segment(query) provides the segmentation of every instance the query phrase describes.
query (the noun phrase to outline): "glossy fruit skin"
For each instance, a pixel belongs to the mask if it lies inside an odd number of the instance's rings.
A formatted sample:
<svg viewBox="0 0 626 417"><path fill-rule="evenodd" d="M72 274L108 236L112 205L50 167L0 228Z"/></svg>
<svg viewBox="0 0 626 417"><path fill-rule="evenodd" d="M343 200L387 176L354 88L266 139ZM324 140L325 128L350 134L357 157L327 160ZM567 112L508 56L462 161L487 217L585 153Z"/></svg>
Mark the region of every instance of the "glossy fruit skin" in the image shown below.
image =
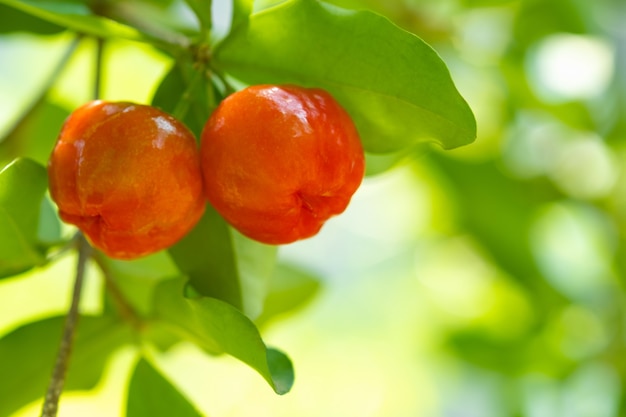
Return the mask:
<svg viewBox="0 0 626 417"><path fill-rule="evenodd" d="M343 212L362 181L365 163L362 146L357 130L348 114L329 93L323 90L287 85L256 85L237 92L227 97L212 114L202 131L200 152L206 196L213 207L235 228L248 237L267 244L286 244L315 235L329 218Z"/></svg>
<svg viewBox="0 0 626 417"><path fill-rule="evenodd" d="M198 149L194 136L184 125L171 116L153 107L125 102L92 101L75 110L64 123L48 163L49 187L52 199L56 202L62 219L82 230L92 244L112 258L131 259L147 255L168 247L180 239L197 223L205 209Z"/></svg>

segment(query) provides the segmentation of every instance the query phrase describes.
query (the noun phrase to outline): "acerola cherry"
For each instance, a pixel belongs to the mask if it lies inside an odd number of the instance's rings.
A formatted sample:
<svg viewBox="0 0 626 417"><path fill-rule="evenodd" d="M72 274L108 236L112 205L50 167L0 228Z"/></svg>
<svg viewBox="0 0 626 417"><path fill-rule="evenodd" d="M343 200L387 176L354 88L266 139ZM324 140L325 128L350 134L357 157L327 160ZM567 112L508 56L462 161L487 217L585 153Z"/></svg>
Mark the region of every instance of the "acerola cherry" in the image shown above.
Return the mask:
<svg viewBox="0 0 626 417"><path fill-rule="evenodd" d="M244 89L229 96L218 106L205 125L201 138L200 155L206 195L213 207L235 228L252 239L271 244L284 244L315 235L330 217L343 212L362 181L364 170L364 155L358 133L348 113L324 90L290 86L258 85Z"/></svg>
<svg viewBox="0 0 626 417"><path fill-rule="evenodd" d="M92 101L75 110L65 122L49 160L48 168L50 192L59 209L59 215L65 222L75 225L82 230L93 245L111 257L121 259L132 259L152 253L168 247L180 239L197 223L205 209L198 149L194 136L184 125L171 116L153 107L125 102Z"/></svg>

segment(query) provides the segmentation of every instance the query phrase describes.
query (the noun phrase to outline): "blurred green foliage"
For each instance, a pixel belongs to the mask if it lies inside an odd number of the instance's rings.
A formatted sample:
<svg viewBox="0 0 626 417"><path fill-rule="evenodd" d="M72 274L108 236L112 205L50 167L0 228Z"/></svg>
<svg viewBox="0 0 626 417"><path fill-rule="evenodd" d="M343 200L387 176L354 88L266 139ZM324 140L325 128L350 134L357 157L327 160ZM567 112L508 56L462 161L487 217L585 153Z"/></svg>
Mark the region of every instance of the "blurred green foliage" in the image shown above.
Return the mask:
<svg viewBox="0 0 626 417"><path fill-rule="evenodd" d="M497 375L498 386L485 385L486 389L506 401L481 415L536 416L576 415L615 416L626 415L625 309L625 247L624 163L626 139L626 88L623 20L626 16L626 3L619 1L584 2L575 0L541 1L424 1L335 1L353 7L371 7L430 42L443 56L477 116L479 137L475 144L449 153L435 151L416 156L416 162L436 174L457 214L449 235L467 237L499 275L494 287L503 281L530 307L522 316L507 305L490 313L501 316L498 326L489 325L490 316L458 323L448 330L442 348L469 367L468 382L483 375ZM497 291L483 303L494 303L504 295ZM519 332L506 331L527 320ZM585 92L582 85L593 85Z"/></svg>

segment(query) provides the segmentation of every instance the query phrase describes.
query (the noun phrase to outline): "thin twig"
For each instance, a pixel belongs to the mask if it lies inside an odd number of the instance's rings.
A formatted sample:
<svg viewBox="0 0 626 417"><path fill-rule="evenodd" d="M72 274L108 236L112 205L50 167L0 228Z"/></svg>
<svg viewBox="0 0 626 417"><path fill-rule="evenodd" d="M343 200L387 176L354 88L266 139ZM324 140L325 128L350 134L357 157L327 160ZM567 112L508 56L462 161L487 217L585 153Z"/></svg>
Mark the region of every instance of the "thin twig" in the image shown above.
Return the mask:
<svg viewBox="0 0 626 417"><path fill-rule="evenodd" d="M70 308L66 317L63 333L49 385L42 408L41 417L56 417L58 412L59 402L65 384L66 376L79 317L79 307L87 260L91 257L92 252L92 248L80 230L75 235L74 239L78 252L78 256L75 280ZM104 43L101 39L97 39L95 63L94 90L93 89L94 99L98 99L100 95L102 72L102 52Z"/></svg>
<svg viewBox="0 0 626 417"><path fill-rule="evenodd" d="M96 69L94 77L94 88L93 95L94 99L98 99L101 95L102 81L103 55L104 45L104 39L100 38L96 38L97 45L96 48L96 54L95 61Z"/></svg>
<svg viewBox="0 0 626 417"><path fill-rule="evenodd" d="M46 255L45 264L49 264L63 257L67 253L75 249L76 244L75 239L70 239L69 241L65 242L62 246L51 252Z"/></svg>
<svg viewBox="0 0 626 417"><path fill-rule="evenodd" d="M78 248L78 258L76 270L76 276L73 291L71 305L67 315L57 357L42 409L41 417L56 417L58 410L59 400L65 383L66 375L79 316L79 306L80 296L84 279L85 266L91 252L91 246L79 231L76 236L76 241Z"/></svg>
<svg viewBox="0 0 626 417"><path fill-rule="evenodd" d="M106 290L110 294L120 316L132 326L139 331L141 331L145 324L144 320L141 316L127 300L125 296L115 281L111 269L107 264L104 257L101 253L95 252L92 259L101 270L105 280Z"/></svg>

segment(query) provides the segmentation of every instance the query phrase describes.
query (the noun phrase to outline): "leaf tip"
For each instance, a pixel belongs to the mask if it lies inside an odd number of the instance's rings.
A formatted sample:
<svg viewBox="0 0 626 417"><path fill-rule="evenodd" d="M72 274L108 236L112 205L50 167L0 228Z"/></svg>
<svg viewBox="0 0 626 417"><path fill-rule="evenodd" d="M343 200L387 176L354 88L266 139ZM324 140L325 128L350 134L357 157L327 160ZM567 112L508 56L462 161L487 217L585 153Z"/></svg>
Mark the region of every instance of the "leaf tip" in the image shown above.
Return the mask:
<svg viewBox="0 0 626 417"><path fill-rule="evenodd" d="M272 381L272 386L277 395L282 395L287 394L291 389L293 385L295 377L292 363L289 357L281 351L269 347L266 352L268 365L270 372Z"/></svg>

